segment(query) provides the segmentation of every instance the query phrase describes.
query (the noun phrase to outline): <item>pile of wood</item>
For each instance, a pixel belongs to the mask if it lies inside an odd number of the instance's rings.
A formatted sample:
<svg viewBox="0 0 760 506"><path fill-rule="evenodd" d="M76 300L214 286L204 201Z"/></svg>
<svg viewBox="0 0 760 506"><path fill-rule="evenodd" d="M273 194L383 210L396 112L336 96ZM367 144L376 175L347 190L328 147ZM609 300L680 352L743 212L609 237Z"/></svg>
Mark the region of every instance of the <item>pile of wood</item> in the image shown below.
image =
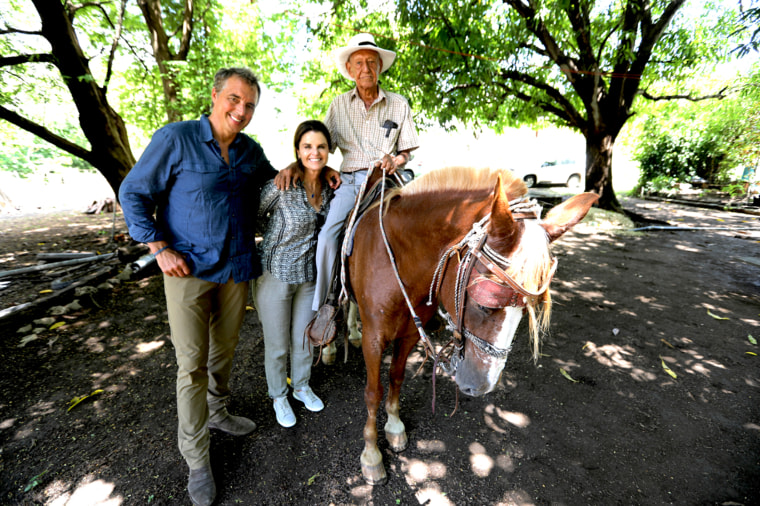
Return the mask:
<svg viewBox="0 0 760 506"><path fill-rule="evenodd" d="M25 312L50 306L67 297L73 297L82 287L103 284L107 281L118 282L130 279L136 270L148 267L154 260L151 255L145 255L147 248L138 245L134 247L125 247L110 253L100 254L93 252L72 252L38 253L36 257L38 264L9 270L0 270L0 290L16 282L34 277L34 284L39 288L34 291L34 299L0 310L0 320Z"/></svg>

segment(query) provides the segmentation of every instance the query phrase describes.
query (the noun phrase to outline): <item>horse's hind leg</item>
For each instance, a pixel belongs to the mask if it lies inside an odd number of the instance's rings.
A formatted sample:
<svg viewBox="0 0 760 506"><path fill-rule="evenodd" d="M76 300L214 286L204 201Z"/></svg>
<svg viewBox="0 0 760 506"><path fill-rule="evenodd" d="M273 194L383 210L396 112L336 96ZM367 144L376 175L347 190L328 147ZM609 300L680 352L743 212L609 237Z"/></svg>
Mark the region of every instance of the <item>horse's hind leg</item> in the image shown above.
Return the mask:
<svg viewBox="0 0 760 506"><path fill-rule="evenodd" d="M371 485L385 484L387 477L382 460L382 455L377 446L377 413L383 394L383 388L380 381L380 367L382 355L382 350L378 344L370 339L365 339L363 350L367 375L367 382L364 395L368 413L363 433L365 444L361 457L361 467L363 476L366 482Z"/></svg>
<svg viewBox="0 0 760 506"><path fill-rule="evenodd" d="M394 343L393 357L390 372L389 390L385 406L388 419L384 427L386 439L394 452L401 452L407 448L408 441L404 425L400 418L400 407L399 403L400 389L404 379L406 362L409 354L416 342L415 335L397 339Z"/></svg>

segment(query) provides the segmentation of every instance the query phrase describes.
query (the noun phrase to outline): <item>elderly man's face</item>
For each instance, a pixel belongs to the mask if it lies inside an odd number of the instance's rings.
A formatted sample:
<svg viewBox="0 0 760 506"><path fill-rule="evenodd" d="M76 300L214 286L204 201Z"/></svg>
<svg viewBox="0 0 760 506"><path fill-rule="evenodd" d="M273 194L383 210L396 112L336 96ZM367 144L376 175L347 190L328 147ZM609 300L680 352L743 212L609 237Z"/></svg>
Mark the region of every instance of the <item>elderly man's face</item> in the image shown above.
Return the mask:
<svg viewBox="0 0 760 506"><path fill-rule="evenodd" d="M363 49L353 53L346 63L346 67L349 74L356 82L358 86L367 87L376 85L378 80L378 76L382 69L382 61L376 51Z"/></svg>

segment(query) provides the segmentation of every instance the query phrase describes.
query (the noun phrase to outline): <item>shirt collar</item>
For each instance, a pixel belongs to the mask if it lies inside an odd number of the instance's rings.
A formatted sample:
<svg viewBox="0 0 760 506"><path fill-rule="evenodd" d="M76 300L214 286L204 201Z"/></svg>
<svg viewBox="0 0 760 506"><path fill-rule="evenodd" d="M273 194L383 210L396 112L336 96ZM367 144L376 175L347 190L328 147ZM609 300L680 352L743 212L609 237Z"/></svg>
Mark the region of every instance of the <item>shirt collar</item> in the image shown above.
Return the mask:
<svg viewBox="0 0 760 506"><path fill-rule="evenodd" d="M206 142L206 143L210 142L214 140L213 136L213 132L207 115L203 114L200 118L200 134L202 142Z"/></svg>
<svg viewBox="0 0 760 506"><path fill-rule="evenodd" d="M386 95L384 91L380 86L380 84L378 81L378 96L374 103L379 102L385 99ZM350 96L351 100L358 98L360 98L359 96L357 87L355 87L350 91L351 95Z"/></svg>
<svg viewBox="0 0 760 506"><path fill-rule="evenodd" d="M200 133L201 141L207 143L216 142L213 136L213 132L207 114L203 114L200 118ZM240 142L241 138L241 133L238 133L233 140L230 146L233 146Z"/></svg>

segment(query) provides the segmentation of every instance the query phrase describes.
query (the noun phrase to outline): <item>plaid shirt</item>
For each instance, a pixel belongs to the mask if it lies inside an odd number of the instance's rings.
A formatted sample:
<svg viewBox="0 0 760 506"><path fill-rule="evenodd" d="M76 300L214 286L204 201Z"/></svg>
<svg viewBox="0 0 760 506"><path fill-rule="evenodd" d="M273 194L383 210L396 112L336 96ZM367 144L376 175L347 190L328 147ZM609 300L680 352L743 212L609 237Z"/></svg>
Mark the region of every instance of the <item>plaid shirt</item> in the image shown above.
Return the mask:
<svg viewBox="0 0 760 506"><path fill-rule="evenodd" d="M355 89L336 97L331 104L326 115L325 122L333 140L333 151L339 146L343 157L341 172L351 172L368 168L385 154L394 155L401 151L419 148L419 142L408 101L400 95L379 88L378 97L368 110ZM385 122L392 122L396 127L384 128Z"/></svg>

